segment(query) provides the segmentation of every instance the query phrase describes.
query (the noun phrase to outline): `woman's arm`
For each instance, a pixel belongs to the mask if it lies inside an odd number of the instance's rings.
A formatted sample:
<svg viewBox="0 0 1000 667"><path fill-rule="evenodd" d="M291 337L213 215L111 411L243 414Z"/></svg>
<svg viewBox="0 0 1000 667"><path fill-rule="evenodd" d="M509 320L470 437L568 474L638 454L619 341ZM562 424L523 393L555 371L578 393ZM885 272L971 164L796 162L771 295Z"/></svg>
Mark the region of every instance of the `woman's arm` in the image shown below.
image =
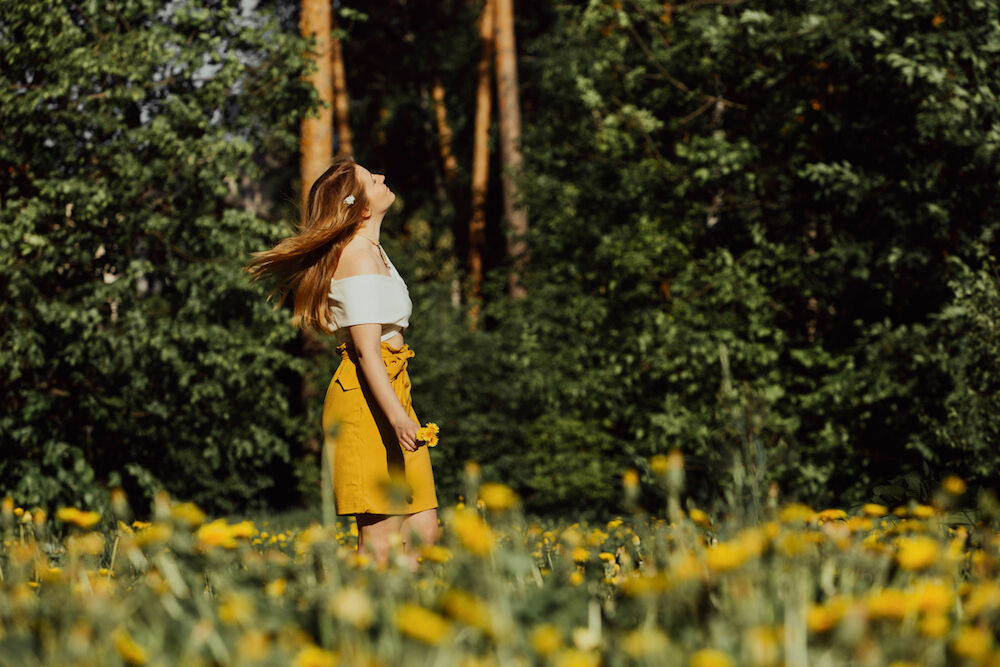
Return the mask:
<svg viewBox="0 0 1000 667"><path fill-rule="evenodd" d="M359 361L360 368L376 401L394 429L401 445L409 451L417 450L416 437L419 424L410 417L393 389L381 355L381 324L369 324L350 325L349 330Z"/></svg>

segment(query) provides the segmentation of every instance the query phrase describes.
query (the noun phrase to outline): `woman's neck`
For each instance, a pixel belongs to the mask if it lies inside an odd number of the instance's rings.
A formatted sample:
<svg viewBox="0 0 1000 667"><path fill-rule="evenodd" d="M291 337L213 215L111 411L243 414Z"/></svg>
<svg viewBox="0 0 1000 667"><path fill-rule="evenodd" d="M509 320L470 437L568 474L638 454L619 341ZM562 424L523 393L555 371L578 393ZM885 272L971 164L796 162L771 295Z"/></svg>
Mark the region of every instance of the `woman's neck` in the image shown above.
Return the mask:
<svg viewBox="0 0 1000 667"><path fill-rule="evenodd" d="M375 242L380 244L380 233L381 225L384 214L373 216L369 218L364 222L359 231L366 237Z"/></svg>

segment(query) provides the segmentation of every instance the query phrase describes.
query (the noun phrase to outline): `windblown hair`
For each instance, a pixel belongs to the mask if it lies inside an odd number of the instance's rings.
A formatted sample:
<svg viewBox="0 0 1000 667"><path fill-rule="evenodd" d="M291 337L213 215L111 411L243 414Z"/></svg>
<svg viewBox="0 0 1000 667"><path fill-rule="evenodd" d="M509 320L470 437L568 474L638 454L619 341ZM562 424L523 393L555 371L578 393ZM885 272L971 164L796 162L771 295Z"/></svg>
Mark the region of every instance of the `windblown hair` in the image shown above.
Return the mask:
<svg viewBox="0 0 1000 667"><path fill-rule="evenodd" d="M333 159L331 165L313 184L309 193L305 218L294 235L283 239L270 250L251 253L254 258L244 267L252 276L251 283L266 277L275 277L278 283L268 296L269 301L277 294L276 310L283 303L289 292L293 294L293 324L301 327L307 323L319 333L332 334L328 296L331 279L344 247L361 227L365 219L363 213L368 203L364 187L357 176L354 159L341 154ZM351 206L343 202L349 194L356 198Z"/></svg>

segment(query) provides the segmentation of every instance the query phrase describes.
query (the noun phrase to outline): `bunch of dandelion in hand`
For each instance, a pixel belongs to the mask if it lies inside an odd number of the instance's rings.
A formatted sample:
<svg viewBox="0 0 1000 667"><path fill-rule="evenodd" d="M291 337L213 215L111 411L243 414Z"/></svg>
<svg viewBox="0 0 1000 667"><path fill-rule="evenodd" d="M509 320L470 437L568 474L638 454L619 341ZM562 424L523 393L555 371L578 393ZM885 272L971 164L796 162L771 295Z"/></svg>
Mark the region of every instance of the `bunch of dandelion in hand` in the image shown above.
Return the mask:
<svg viewBox="0 0 1000 667"><path fill-rule="evenodd" d="M430 447L435 447L438 443L438 436L439 428L437 424L429 421L425 426L419 428L416 435L416 439Z"/></svg>

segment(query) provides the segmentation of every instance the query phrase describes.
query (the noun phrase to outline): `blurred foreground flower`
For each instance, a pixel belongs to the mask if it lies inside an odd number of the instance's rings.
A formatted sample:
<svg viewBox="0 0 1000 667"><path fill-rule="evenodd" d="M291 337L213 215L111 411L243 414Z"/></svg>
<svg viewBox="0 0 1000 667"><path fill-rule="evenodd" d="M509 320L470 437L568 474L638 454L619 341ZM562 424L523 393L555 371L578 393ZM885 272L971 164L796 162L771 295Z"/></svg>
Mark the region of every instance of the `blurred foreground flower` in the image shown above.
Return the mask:
<svg viewBox="0 0 1000 667"><path fill-rule="evenodd" d="M479 499L483 502L487 509L494 511L499 511L514 508L520 504L520 500L517 494L509 487L503 484L490 482L482 485L479 491Z"/></svg>
<svg viewBox="0 0 1000 667"><path fill-rule="evenodd" d="M402 633L425 643L432 645L439 645L451 635L451 625L449 621L435 612L414 604L404 603L399 606L396 611L396 619L399 629Z"/></svg>
<svg viewBox="0 0 1000 667"><path fill-rule="evenodd" d="M57 510L56 517L61 521L65 523L71 523L83 528L90 528L97 524L100 520L100 514L93 511L83 511L77 508L71 507L65 507Z"/></svg>
<svg viewBox="0 0 1000 667"><path fill-rule="evenodd" d="M472 553L480 555L488 555L492 550L495 538L490 528L474 510L468 509L457 510L453 523L455 531L464 547Z"/></svg>

